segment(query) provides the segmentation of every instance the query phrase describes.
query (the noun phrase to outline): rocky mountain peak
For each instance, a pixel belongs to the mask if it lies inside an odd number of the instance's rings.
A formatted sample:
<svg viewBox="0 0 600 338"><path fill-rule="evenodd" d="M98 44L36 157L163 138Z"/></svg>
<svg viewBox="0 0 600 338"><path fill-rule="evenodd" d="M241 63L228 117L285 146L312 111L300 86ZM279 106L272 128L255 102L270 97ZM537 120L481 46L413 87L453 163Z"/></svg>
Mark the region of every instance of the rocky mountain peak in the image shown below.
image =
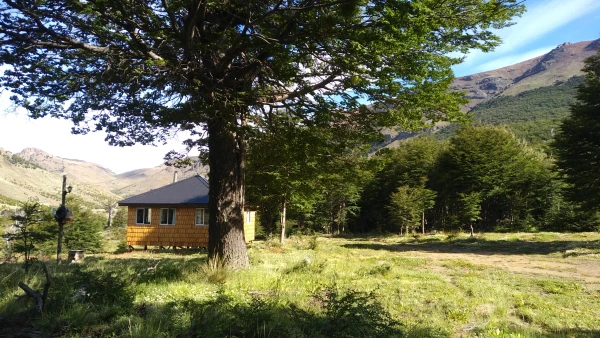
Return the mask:
<svg viewBox="0 0 600 338"><path fill-rule="evenodd" d="M50 156L55 157L47 153L40 149L32 147L29 147L24 149L20 152L16 154L19 156L37 156L41 155L46 156Z"/></svg>
<svg viewBox="0 0 600 338"><path fill-rule="evenodd" d="M567 42L561 44L544 55L502 68L457 78L451 86L451 90L466 91L466 98L472 100L464 110L470 110L480 103L501 95L515 95L521 92L534 89L551 84L565 81L574 76L581 75L581 69L586 58L593 55L600 46L600 39L596 40L573 43Z"/></svg>

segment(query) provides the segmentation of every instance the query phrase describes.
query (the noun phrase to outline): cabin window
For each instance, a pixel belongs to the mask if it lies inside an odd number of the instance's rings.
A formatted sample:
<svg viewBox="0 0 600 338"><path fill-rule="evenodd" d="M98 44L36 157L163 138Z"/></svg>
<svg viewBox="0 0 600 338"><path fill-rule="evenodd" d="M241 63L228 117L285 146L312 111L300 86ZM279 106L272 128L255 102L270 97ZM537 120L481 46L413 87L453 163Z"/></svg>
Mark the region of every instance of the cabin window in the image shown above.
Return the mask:
<svg viewBox="0 0 600 338"><path fill-rule="evenodd" d="M244 214L246 214L246 223L251 223L251 213L253 212L249 211L248 211Z"/></svg>
<svg viewBox="0 0 600 338"><path fill-rule="evenodd" d="M160 210L160 224L163 225L175 225L176 217L175 217L176 212L174 208L163 208L161 209Z"/></svg>
<svg viewBox="0 0 600 338"><path fill-rule="evenodd" d="M208 209L204 208L198 208L196 209L195 220L195 225L208 225L209 221L209 214Z"/></svg>
<svg viewBox="0 0 600 338"><path fill-rule="evenodd" d="M150 225L151 223L151 209L149 208L137 208L136 211L136 224Z"/></svg>

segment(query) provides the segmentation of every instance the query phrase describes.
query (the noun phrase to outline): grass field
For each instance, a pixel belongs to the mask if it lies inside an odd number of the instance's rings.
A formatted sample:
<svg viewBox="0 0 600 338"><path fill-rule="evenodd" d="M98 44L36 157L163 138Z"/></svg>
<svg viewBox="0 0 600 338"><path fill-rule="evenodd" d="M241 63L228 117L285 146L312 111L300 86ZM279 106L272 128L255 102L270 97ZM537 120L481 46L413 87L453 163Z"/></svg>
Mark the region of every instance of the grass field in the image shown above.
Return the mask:
<svg viewBox="0 0 600 338"><path fill-rule="evenodd" d="M596 233L567 234L537 233L532 234L486 234L470 240L467 236L351 237L292 237L282 248L273 241L258 241L249 246L250 270L235 272L210 268L206 263L206 254L192 251L155 251L87 256L83 264L58 265L48 262L53 284L45 313L41 317L25 312L31 305L17 285L20 280L40 290L45 279L39 267L25 274L19 263L0 264L0 336L129 337L457 337L600 337L600 235Z"/></svg>

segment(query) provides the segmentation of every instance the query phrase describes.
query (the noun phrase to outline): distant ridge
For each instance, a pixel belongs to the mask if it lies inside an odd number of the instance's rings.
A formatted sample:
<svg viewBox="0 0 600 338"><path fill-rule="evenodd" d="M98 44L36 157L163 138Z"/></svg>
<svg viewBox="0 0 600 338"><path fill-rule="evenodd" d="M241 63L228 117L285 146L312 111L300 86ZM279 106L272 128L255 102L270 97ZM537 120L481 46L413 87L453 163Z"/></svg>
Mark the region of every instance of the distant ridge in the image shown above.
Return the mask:
<svg viewBox="0 0 600 338"><path fill-rule="evenodd" d="M152 168L138 169L117 175L112 171L99 165L76 159L68 159L55 156L36 148L26 148L15 154L0 148L0 195L20 201L25 201L32 197L38 198L42 203L56 205L60 200L60 187L62 180L62 175L66 175L69 183L74 187L74 194L82 198L91 206L99 207L111 200L116 201L128 196L134 195L164 186L172 182L175 170L180 180L196 175L208 176L208 168L202 165L197 158L193 159L193 165L180 169L163 165Z"/></svg>
<svg viewBox="0 0 600 338"><path fill-rule="evenodd" d="M456 78L451 86L451 90L466 91L466 97L471 100L465 109L470 110L480 103L498 96L516 95L522 92L563 82L574 76L582 75L583 60L595 54L600 44L600 39L596 40L573 43L566 42L558 46L546 54L516 64L493 70Z"/></svg>
<svg viewBox="0 0 600 338"><path fill-rule="evenodd" d="M585 59L595 54L600 46L600 39L596 40L572 43L566 42L559 45L546 54L508 66L494 70L482 72L461 77L455 79L451 86L452 91L465 91L465 96L470 102L464 106L463 110L469 112L477 109L480 104L490 102L511 102L500 98L516 97L522 93L530 93L537 89L554 86L558 86L572 92L572 87L561 85L569 83L570 79L583 75L582 70ZM564 100L566 105L559 107L554 107L550 115L538 121L539 114L526 114L531 118L536 115L536 120L527 121L518 128L532 129L537 133L541 133L539 126L535 126L536 123L544 123L544 129L556 127L560 119L560 114L568 114L568 103L573 100ZM395 147L405 140L423 133L412 133L402 132L386 129L384 133L386 140L383 144L373 148L388 147ZM448 123L443 122L424 132L435 133L441 132L448 135ZM477 121L490 120L480 114L486 112L477 112ZM532 138L522 130L516 133L529 139ZM546 130L548 136L551 133Z"/></svg>

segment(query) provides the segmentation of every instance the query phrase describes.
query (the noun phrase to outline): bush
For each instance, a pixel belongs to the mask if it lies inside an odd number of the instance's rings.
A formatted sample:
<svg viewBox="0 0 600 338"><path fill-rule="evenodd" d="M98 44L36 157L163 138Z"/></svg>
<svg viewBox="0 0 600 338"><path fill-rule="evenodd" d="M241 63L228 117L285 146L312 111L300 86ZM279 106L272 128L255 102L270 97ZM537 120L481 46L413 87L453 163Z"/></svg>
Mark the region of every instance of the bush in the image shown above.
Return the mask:
<svg viewBox="0 0 600 338"><path fill-rule="evenodd" d="M229 296L219 293L216 299L202 304L190 303L186 307L195 309L192 314L192 335L206 337L346 337L390 337L401 336L402 332L397 321L393 320L374 294L351 290L344 292L339 292L332 287L326 287L319 293L313 296L317 308L310 310L301 309L292 304L280 304L276 300L253 297L247 302L235 300Z"/></svg>
<svg viewBox="0 0 600 338"><path fill-rule="evenodd" d="M78 266L73 272L73 277L77 288L76 295L79 295L82 301L92 303L98 305L106 305L104 304L117 305L125 310L131 308L135 295L134 291L131 286L129 279L125 278L125 274L120 274L114 271L86 270Z"/></svg>

